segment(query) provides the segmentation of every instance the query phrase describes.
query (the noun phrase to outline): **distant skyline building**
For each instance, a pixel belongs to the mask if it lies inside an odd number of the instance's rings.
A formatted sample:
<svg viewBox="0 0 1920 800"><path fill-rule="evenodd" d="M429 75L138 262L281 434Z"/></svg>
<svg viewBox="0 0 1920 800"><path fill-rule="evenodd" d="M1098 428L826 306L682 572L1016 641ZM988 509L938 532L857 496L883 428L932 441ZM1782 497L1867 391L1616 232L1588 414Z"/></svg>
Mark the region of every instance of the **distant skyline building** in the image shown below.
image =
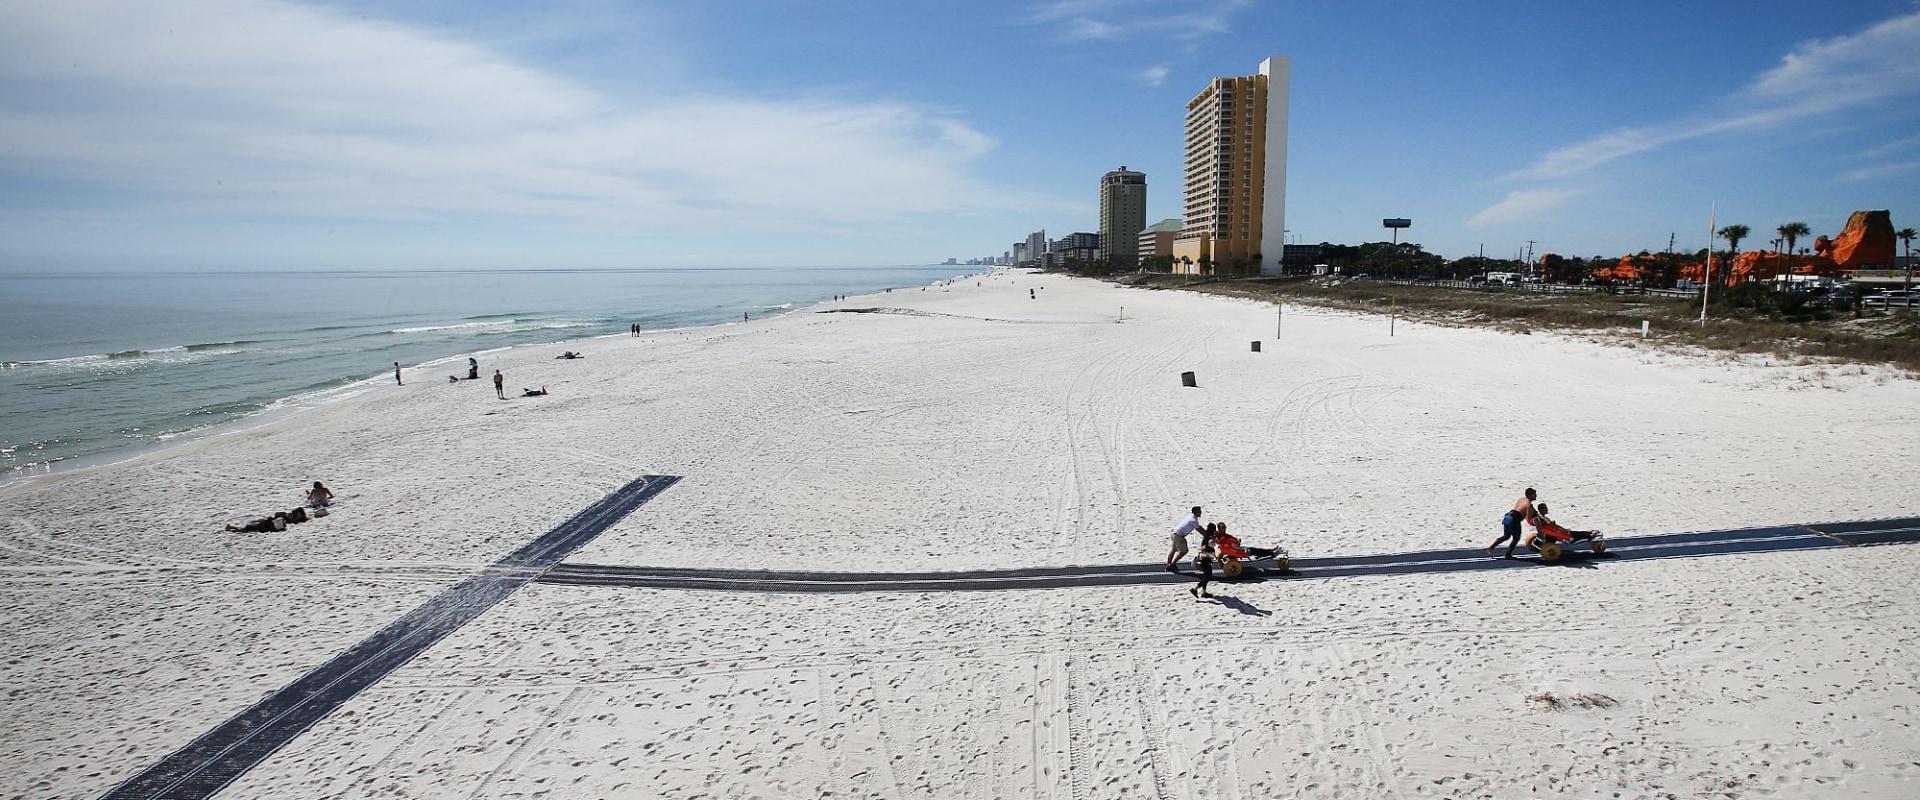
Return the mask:
<svg viewBox="0 0 1920 800"><path fill-rule="evenodd" d="M1281 55L1263 60L1256 75L1215 79L1187 104L1183 230L1174 242L1175 271L1201 272L1203 262L1216 274L1279 274L1284 251L1286 160L1291 57Z"/></svg>
<svg viewBox="0 0 1920 800"><path fill-rule="evenodd" d="M1029 234L1026 240L1025 257L1020 261L1037 263L1044 266L1048 249L1048 243L1044 229Z"/></svg>
<svg viewBox="0 0 1920 800"><path fill-rule="evenodd" d="M1053 242L1050 249L1051 257L1047 266L1062 266L1071 262L1091 262L1101 257L1104 252L1101 234L1089 232L1075 232Z"/></svg>
<svg viewBox="0 0 1920 800"><path fill-rule="evenodd" d="M1099 224L1099 257L1116 264L1131 266L1138 262L1138 234L1146 225L1146 176L1140 172L1130 171L1124 165L1102 177L1100 188Z"/></svg>

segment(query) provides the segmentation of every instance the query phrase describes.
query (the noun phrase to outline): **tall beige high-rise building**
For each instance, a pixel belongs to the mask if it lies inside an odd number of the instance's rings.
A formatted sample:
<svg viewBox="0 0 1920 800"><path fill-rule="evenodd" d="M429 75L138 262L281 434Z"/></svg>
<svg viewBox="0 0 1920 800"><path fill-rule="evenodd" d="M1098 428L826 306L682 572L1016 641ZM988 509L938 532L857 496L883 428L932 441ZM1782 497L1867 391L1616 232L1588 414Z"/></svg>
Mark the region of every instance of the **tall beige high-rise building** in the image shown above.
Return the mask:
<svg viewBox="0 0 1920 800"><path fill-rule="evenodd" d="M1122 166L1103 176L1100 189L1099 232L1101 237L1100 257L1112 263L1131 266L1139 262L1138 235L1146 226L1146 182L1144 173L1131 171Z"/></svg>
<svg viewBox="0 0 1920 800"><path fill-rule="evenodd" d="M1257 75L1216 79L1187 104L1184 228L1173 244L1177 271L1229 275L1278 274L1284 250L1286 158L1290 57L1275 56L1261 62Z"/></svg>

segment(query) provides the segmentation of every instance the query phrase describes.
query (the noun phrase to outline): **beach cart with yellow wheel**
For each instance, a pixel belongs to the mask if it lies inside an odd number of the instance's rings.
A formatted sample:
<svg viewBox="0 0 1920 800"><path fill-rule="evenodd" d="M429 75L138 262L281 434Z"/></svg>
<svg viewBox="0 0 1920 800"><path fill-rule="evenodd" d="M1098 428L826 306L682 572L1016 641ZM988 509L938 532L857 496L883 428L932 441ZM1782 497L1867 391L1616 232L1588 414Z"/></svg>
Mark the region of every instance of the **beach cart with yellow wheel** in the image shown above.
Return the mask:
<svg viewBox="0 0 1920 800"><path fill-rule="evenodd" d="M1226 532L1225 523L1219 523L1213 538L1223 576L1228 579L1238 578L1250 572L1286 573L1291 571L1290 559L1284 548L1262 548L1245 546L1236 537Z"/></svg>
<svg viewBox="0 0 1920 800"><path fill-rule="evenodd" d="M1538 534L1528 546L1538 553L1543 562L1552 563L1559 561L1570 547L1578 543L1585 542L1593 554L1600 555L1608 551L1603 532L1597 530L1583 531L1571 530L1544 518L1537 527Z"/></svg>

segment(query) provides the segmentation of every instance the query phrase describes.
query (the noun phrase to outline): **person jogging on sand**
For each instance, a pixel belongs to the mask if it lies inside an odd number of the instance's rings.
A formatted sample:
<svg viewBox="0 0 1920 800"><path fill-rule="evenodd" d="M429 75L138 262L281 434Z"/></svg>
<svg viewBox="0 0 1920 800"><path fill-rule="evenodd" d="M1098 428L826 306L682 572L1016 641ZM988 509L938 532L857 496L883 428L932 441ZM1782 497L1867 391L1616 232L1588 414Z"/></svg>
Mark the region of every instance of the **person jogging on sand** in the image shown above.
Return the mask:
<svg viewBox="0 0 1920 800"><path fill-rule="evenodd" d="M1188 553L1187 536L1192 533L1200 527L1199 519L1202 514L1202 507L1196 506L1191 508L1191 513L1180 522L1172 532L1171 543L1171 549L1167 557L1166 570L1172 572L1177 571L1177 561Z"/></svg>
<svg viewBox="0 0 1920 800"><path fill-rule="evenodd" d="M1537 524L1537 512L1533 504L1537 496L1535 490L1530 487L1525 489L1524 494L1502 518L1502 536L1487 547L1487 555L1492 556L1495 549L1503 542L1508 543L1504 557L1508 559L1514 558L1513 551L1522 539L1522 522Z"/></svg>

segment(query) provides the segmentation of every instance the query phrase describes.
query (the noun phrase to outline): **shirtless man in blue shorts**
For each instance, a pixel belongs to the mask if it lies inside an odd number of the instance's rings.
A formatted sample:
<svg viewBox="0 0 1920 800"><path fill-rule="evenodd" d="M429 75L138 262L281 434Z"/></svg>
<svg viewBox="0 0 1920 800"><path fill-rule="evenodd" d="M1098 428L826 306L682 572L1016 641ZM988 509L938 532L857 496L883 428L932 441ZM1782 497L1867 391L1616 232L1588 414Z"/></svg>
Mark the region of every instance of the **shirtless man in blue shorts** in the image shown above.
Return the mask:
<svg viewBox="0 0 1920 800"><path fill-rule="evenodd" d="M1502 518L1502 536L1487 548L1487 555L1492 556L1495 549L1503 542L1508 543L1504 558L1514 559L1513 551L1522 539L1522 522L1537 523L1537 512L1533 504L1537 496L1535 490L1530 487L1524 490L1524 494Z"/></svg>

